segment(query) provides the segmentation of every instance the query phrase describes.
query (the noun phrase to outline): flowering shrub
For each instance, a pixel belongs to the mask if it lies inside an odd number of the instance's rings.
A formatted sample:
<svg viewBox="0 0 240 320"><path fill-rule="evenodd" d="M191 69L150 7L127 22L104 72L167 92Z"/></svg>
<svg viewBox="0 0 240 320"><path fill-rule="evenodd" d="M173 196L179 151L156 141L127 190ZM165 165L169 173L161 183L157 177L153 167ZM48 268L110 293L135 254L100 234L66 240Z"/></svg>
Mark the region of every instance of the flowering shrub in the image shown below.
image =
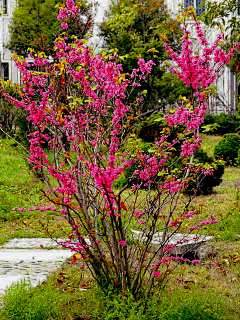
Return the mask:
<svg viewBox="0 0 240 320"><path fill-rule="evenodd" d="M115 56L107 57L104 53L96 55L86 44L86 40L80 40L75 37L69 39L66 32L55 41L57 59L53 63L42 54L34 55L34 65L40 66L44 72L34 72L29 70L29 64L23 59L16 57L16 63L22 74L23 87L20 102L3 91L4 97L29 113L27 120L34 124L36 131L29 136L31 155L28 160L43 176L48 187L44 193L50 205L34 208L42 211L53 210L66 218L73 230L69 240L61 245L78 252L89 268L102 289L106 292L110 289L124 291L128 289L136 297L142 293L143 285L147 286L148 295L155 284L159 284L172 268L171 264L184 259L174 257L171 253L173 246L169 246L169 240L185 221L192 221L192 226L187 230L197 232L205 222L195 218L199 213L189 211L190 197L176 214L181 191L187 187L189 182L200 172L211 174L212 170L194 166L193 161L195 152L201 145L198 129L203 120L207 105L206 101L209 93L209 87L216 77L216 70L212 63L218 68L228 62L237 45L227 55L218 47L219 37L211 47L200 30L200 25L196 23L199 38L203 47L203 54L195 55L191 48L190 34L186 29L182 42L182 52L178 55L165 42L165 48L176 65L171 67L172 72L178 75L192 90L192 100L182 99L182 106L165 116L168 126L147 155L136 144L134 157L130 157L123 144L134 138L131 134L131 124L134 120L131 106L124 103L128 87L140 86L140 82L149 74L154 66L151 61L139 60L139 68L134 70L128 77L121 74L121 66L115 63ZM132 175L139 182L128 189L128 182L120 189L114 189L113 184L125 170L133 165L137 160L140 166ZM66 31L69 19L80 12L73 0L67 0L65 6L60 9L59 16ZM185 158L185 167L178 170L169 170L169 160L177 145L181 158ZM176 126L185 126L185 130L177 135L172 142L167 139ZM152 245L153 236L158 231L162 231L162 242L157 248ZM137 237L132 234L132 227L142 231ZM51 154L47 153L43 146L47 142ZM135 103L141 104L141 96ZM141 186L146 187L145 192L140 190ZM207 224L217 220L207 220ZM194 261L188 263L199 263L198 259ZM14 208L20 211L26 208Z"/></svg>

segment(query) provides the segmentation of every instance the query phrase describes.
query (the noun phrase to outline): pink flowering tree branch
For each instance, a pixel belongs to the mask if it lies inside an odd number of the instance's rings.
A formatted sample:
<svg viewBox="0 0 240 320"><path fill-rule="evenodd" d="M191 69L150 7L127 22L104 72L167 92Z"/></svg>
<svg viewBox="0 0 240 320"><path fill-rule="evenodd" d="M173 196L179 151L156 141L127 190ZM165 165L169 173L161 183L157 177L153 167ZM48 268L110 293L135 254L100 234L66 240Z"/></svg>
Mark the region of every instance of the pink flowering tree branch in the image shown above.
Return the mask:
<svg viewBox="0 0 240 320"><path fill-rule="evenodd" d="M182 50L180 54L175 53L166 42L164 47L175 64L170 69L193 90L192 100L182 99L182 106L165 116L168 124L162 133L161 139L157 141L150 152L144 153L133 140L131 125L134 121L131 105L126 105L125 101L129 86L138 86L154 67L152 61L139 60L139 67L127 78L121 74L122 68L115 63L115 56L107 57L103 54L95 54L86 44L86 40L81 40L74 37L68 38L66 32L55 41L56 54L58 61L50 62L43 54L33 55L34 65L40 67L42 72L31 71L30 66L26 60L15 57L16 63L22 74L23 87L20 100L16 100L1 88L2 93L6 99L28 112L27 120L34 125L36 131L29 135L30 147L29 161L44 178L47 187L44 193L51 205L31 208L27 210L54 211L65 218L73 229L70 238L61 245L79 253L89 268L101 288L106 292L112 289L123 291L128 289L136 297L142 294L145 285L149 295L154 285L160 285L172 268L172 264L183 260L192 263L199 263L198 259L193 261L170 254L175 246L168 244L171 238L184 224L188 224L187 231L196 233L196 238L201 226L218 222L214 217L204 221L198 219L199 212L190 210L190 203L194 196L189 196L184 204L179 206L180 194L199 173L209 174L213 171L196 166L193 161L194 152L202 144L198 134L198 127L203 121L207 106L206 102L210 92L209 87L216 77L214 65L226 64L238 46L237 43L229 53L223 52L218 46L218 40L212 45L208 44L197 22L196 29L203 49L201 54L195 54L191 48L190 34L186 29L182 42ZM59 19L63 19L63 29L67 30L68 19L78 14L79 9L72 0L67 0L65 7L59 11ZM127 168L131 167L135 170L122 189L116 189L115 184ZM185 163L184 168L174 170L171 160L177 149L180 150L179 159ZM158 246L154 246L153 241L154 233L162 231L162 241ZM126 146L131 140L134 144L134 152L130 155ZM185 128L172 139L172 132L180 127ZM28 208L13 208L22 212ZM136 236L133 229L140 231ZM141 96L135 103L141 103ZM49 148L42 148L47 143Z"/></svg>

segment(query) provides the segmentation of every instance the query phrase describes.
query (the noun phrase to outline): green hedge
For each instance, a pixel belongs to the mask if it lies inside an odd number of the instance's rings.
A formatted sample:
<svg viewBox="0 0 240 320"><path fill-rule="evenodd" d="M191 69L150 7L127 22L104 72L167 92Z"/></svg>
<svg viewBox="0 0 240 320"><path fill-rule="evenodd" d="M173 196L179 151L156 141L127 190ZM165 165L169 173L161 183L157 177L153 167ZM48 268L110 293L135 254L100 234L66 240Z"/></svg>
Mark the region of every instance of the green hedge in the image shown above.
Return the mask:
<svg viewBox="0 0 240 320"><path fill-rule="evenodd" d="M239 135L235 134L227 134L223 136L223 137L218 143L215 148L214 153L216 159L221 159L225 161L229 165L233 165L237 163L238 154L240 147L240 139Z"/></svg>
<svg viewBox="0 0 240 320"><path fill-rule="evenodd" d="M189 194L195 193L198 195L203 194L205 195L210 194L213 192L213 188L219 185L222 181L222 177L224 173L224 165L219 161L215 160L211 157L208 156L206 152L201 149L198 149L195 156L195 162L200 164L200 163L206 166L207 165L213 167L213 175L206 175L202 174L198 175L195 181L190 181L189 186L186 191Z"/></svg>
<svg viewBox="0 0 240 320"><path fill-rule="evenodd" d="M200 126L200 131L209 134L215 134L222 135L230 133L234 133L240 130L240 121L239 116L235 115L231 117L224 113L219 114L221 115L207 115L204 120L204 123Z"/></svg>

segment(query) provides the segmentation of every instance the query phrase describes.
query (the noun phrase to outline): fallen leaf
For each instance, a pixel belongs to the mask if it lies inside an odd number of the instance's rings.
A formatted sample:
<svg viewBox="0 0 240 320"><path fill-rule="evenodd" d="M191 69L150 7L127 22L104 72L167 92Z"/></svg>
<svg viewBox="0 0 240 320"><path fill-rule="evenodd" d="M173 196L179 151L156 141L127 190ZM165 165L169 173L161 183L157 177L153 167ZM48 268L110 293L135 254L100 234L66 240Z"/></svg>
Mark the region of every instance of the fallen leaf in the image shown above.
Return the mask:
<svg viewBox="0 0 240 320"><path fill-rule="evenodd" d="M127 211L127 208L123 201L120 202L120 206L123 210Z"/></svg>
<svg viewBox="0 0 240 320"><path fill-rule="evenodd" d="M82 258L82 255L77 253L73 255L72 260L72 264L74 264L77 260Z"/></svg>
<svg viewBox="0 0 240 320"><path fill-rule="evenodd" d="M58 278L57 277L57 282L60 284L64 283L63 282L63 280Z"/></svg>

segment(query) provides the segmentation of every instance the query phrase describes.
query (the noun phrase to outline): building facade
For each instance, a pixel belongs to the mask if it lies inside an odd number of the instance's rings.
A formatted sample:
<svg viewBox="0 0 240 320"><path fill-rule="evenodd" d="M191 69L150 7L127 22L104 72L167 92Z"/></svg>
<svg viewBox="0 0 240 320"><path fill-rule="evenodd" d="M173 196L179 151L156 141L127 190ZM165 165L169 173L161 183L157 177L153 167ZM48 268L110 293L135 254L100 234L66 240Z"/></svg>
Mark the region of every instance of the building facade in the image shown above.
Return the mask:
<svg viewBox="0 0 240 320"><path fill-rule="evenodd" d="M15 65L15 63L11 57L12 53L7 49L7 45L9 40L9 26L14 9L16 5L16 0L0 0L0 13L1 11L0 18L0 77L5 80L10 80L15 83L20 83L20 79L21 77L20 73ZM93 36L91 40L90 39L90 43L94 48L96 50L100 50L101 46L101 39L97 36L98 30L98 25L102 22L104 18L104 14L110 4L110 0L100 0L96 1L101 4L97 8L95 19L95 25L93 31ZM88 1L96 2L95 0L90 0Z"/></svg>
<svg viewBox="0 0 240 320"><path fill-rule="evenodd" d="M0 16L0 74L3 80L11 80L15 83L20 82L20 73L15 65L15 63L11 58L12 53L6 48L9 38L9 28L8 28L14 8L15 8L15 0L0 0L0 10L2 14Z"/></svg>
<svg viewBox="0 0 240 320"><path fill-rule="evenodd" d="M16 4L16 0L0 0L0 11L3 13L0 16L0 74L3 79L6 80L10 79L13 83L20 82L20 73L16 67L14 62L11 58L11 52L6 48L9 38L9 30L8 28L14 8ZM234 92L240 93L239 86L237 82L237 77L226 67L220 71L220 75L216 83L218 94L217 96L212 96L209 100L209 113L218 114L222 112L230 113L232 114L237 112L237 104L235 100ZM164 0L173 15L176 15L182 7L194 6L198 15L202 14L205 9L200 4L202 0ZM95 25L92 38L90 43L95 49L101 47L101 41L97 35L98 30L97 25L103 21L105 12L110 4L110 0L98 0L99 4L95 20ZM213 41L216 38L217 30L211 29L206 29L209 42Z"/></svg>

